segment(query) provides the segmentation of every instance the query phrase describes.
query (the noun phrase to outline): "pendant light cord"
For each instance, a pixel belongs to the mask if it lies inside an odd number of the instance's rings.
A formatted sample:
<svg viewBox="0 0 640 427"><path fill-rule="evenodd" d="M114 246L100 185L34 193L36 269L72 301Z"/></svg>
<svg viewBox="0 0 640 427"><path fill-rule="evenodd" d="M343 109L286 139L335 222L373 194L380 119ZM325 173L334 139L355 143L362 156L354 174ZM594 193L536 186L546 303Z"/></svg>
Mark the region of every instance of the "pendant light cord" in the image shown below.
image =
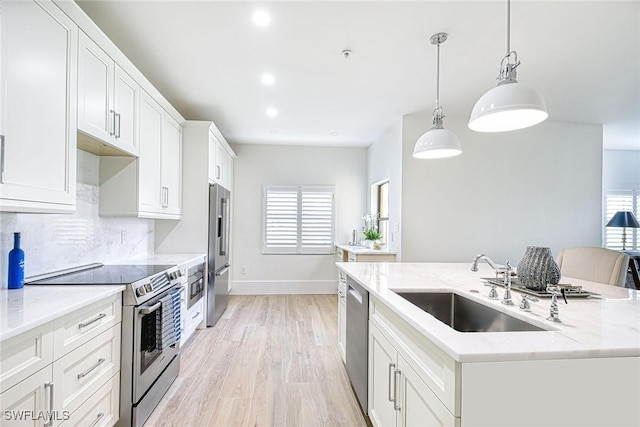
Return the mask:
<svg viewBox="0 0 640 427"><path fill-rule="evenodd" d="M510 45L510 0L507 0L507 55L511 52Z"/></svg>
<svg viewBox="0 0 640 427"><path fill-rule="evenodd" d="M436 109L440 109L439 99L440 95L439 88L439 72L440 52L440 43L438 43L437 46L437 78L436 99Z"/></svg>

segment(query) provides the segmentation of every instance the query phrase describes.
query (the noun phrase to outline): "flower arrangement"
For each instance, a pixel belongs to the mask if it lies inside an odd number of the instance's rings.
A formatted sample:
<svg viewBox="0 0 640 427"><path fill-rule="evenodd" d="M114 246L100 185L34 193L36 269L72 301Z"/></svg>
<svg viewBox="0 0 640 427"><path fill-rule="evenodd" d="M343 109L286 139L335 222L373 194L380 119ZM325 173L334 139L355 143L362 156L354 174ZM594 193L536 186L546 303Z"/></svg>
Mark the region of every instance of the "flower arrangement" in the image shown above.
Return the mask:
<svg viewBox="0 0 640 427"><path fill-rule="evenodd" d="M375 214L365 214L362 218L364 222L365 226L364 225L363 235L366 239L374 242L383 238L379 231L379 214Z"/></svg>

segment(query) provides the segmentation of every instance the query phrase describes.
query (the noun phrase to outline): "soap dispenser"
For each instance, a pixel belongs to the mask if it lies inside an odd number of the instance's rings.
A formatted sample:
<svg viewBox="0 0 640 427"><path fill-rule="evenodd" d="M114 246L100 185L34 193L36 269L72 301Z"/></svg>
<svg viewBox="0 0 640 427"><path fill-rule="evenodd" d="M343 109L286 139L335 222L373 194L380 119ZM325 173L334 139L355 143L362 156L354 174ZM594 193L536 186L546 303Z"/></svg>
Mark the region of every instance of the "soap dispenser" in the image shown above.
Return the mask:
<svg viewBox="0 0 640 427"><path fill-rule="evenodd" d="M20 233L16 232L14 235L14 248L9 252L8 259L8 289L19 289L23 287L24 283L24 252L20 247Z"/></svg>

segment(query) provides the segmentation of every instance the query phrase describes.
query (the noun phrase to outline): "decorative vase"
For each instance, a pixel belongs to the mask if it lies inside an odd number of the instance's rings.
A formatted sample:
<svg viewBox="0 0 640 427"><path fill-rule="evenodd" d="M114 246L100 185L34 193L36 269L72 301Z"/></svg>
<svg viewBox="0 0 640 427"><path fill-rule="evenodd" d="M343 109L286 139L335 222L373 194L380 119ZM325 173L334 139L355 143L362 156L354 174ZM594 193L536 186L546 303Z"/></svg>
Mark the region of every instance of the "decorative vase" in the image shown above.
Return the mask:
<svg viewBox="0 0 640 427"><path fill-rule="evenodd" d="M517 266L517 275L521 284L527 288L538 291L545 291L548 284L554 285L558 284L561 276L559 267L552 256L551 249L547 247L528 246L522 259Z"/></svg>
<svg viewBox="0 0 640 427"><path fill-rule="evenodd" d="M363 246L369 249L373 249L374 243L374 241L367 239L366 239L362 242L362 246Z"/></svg>

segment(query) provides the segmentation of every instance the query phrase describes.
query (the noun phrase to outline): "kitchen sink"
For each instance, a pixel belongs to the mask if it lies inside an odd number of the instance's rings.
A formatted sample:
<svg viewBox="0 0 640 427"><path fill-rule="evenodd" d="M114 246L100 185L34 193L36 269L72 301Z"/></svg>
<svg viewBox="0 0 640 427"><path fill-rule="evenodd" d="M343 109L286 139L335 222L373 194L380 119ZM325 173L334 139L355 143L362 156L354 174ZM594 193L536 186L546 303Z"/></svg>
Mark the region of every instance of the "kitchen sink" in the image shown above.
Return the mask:
<svg viewBox="0 0 640 427"><path fill-rule="evenodd" d="M449 292L395 292L400 296L445 324L454 329L461 332L504 332L527 331L544 331L546 330L462 296Z"/></svg>

